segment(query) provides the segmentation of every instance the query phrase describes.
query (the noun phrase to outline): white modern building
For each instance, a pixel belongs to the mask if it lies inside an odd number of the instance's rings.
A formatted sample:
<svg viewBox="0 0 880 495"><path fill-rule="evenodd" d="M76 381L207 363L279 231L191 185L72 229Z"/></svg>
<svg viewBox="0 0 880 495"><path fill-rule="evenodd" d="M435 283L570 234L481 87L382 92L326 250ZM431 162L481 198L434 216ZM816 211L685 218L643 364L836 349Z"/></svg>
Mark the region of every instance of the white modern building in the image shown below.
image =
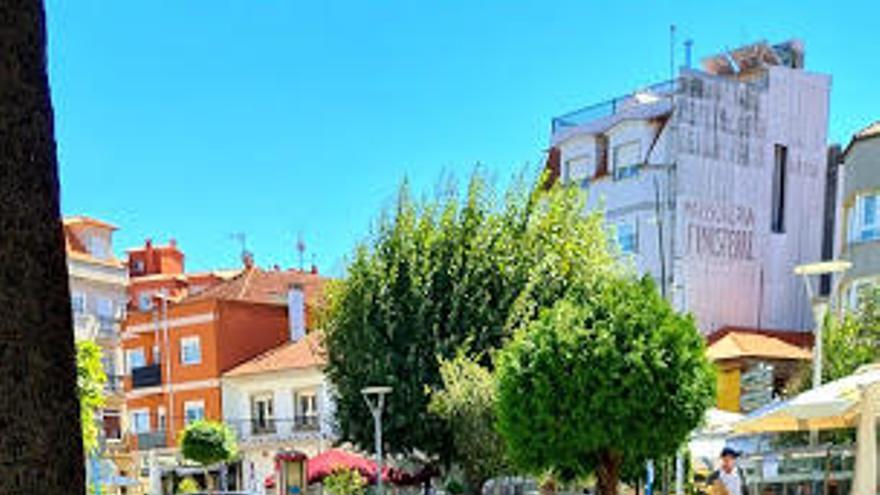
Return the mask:
<svg viewBox="0 0 880 495"><path fill-rule="evenodd" d="M289 303L290 341L240 365L224 374L222 378L222 405L224 421L236 431L241 453L241 464L239 486L257 493L263 493L265 480L275 473L275 454L284 451L298 451L312 457L331 447L335 440L334 427L334 405L331 386L324 372L326 362L318 331L305 333L302 293L292 289Z"/></svg>
<svg viewBox="0 0 880 495"><path fill-rule="evenodd" d="M588 191L590 208L602 206L615 230L621 251L632 258L639 271L651 274L676 308L694 313L701 331L708 333L726 327L781 329L807 329L813 327L803 283L791 273L795 265L820 260L828 123L830 76L804 71L804 51L800 42L792 41L780 44L758 43L703 59L702 69L681 68L676 79L553 119L548 169L566 183L577 183Z"/></svg>

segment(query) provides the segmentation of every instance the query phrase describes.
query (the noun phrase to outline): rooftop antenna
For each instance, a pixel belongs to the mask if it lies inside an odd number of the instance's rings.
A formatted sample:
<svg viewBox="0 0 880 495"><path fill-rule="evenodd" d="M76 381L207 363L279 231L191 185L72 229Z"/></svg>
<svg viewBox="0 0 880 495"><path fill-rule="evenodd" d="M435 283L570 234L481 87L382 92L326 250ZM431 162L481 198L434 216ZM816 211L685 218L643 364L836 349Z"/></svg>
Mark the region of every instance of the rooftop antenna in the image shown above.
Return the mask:
<svg viewBox="0 0 880 495"><path fill-rule="evenodd" d="M243 259L248 253L246 245L246 234L243 232L238 232L228 235L232 240L238 242L240 247L240 257Z"/></svg>
<svg viewBox="0 0 880 495"><path fill-rule="evenodd" d="M298 253L300 271L304 271L304 254L306 250L306 246L305 242L303 238L302 232L299 232L297 236L296 249Z"/></svg>
<svg viewBox="0 0 880 495"><path fill-rule="evenodd" d="M675 50L675 42L676 28L675 24L671 24L670 27L670 68L670 80L675 80L675 56L674 58Z"/></svg>

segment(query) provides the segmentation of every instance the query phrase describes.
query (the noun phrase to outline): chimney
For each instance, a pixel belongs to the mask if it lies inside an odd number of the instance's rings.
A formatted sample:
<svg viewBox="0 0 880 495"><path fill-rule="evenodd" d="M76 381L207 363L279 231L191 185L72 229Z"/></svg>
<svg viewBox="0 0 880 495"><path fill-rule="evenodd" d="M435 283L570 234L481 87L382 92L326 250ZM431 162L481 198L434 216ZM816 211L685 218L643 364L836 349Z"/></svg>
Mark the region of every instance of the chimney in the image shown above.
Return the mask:
<svg viewBox="0 0 880 495"><path fill-rule="evenodd" d="M302 285L298 284L293 284L289 287L288 294L288 315L290 338L290 342L296 342L303 338L306 334L305 321L305 308L304 293Z"/></svg>
<svg viewBox="0 0 880 495"><path fill-rule="evenodd" d="M252 253L248 251L243 251L241 256L243 264L245 269L250 269L254 267L254 258Z"/></svg>

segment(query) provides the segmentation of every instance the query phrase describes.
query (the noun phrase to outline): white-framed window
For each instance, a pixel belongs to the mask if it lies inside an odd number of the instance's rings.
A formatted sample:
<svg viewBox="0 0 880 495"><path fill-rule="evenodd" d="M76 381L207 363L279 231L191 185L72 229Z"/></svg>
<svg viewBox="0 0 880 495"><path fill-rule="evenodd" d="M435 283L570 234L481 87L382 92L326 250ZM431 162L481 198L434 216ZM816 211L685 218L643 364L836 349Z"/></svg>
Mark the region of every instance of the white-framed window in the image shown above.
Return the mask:
<svg viewBox="0 0 880 495"><path fill-rule="evenodd" d="M615 145L613 149L613 171L615 179L621 179L636 175L641 164L641 144L639 140L634 140Z"/></svg>
<svg viewBox="0 0 880 495"><path fill-rule="evenodd" d="M252 428L254 433L269 432L274 431L274 413L273 394L269 392L257 394L251 396L251 410Z"/></svg>
<svg viewBox="0 0 880 495"><path fill-rule="evenodd" d="M197 336L193 336L189 337L185 337L180 339L180 362L184 365L195 365L201 363L201 355L200 338Z"/></svg>
<svg viewBox="0 0 880 495"><path fill-rule="evenodd" d="M139 293L137 297L138 302L137 305L139 310L143 311L147 311L153 308L153 303L154 293L149 291Z"/></svg>
<svg viewBox="0 0 880 495"><path fill-rule="evenodd" d="M135 274L142 274L144 273L145 269L144 261L140 259L137 259L132 262L132 272Z"/></svg>
<svg viewBox="0 0 880 495"><path fill-rule="evenodd" d="M146 366L146 360L145 353L143 348L134 348L126 350L126 364L128 373L131 374L132 370L138 368Z"/></svg>
<svg viewBox="0 0 880 495"><path fill-rule="evenodd" d="M562 177L563 183L566 183L580 181L589 178L592 173L590 169L589 156L584 154L567 159L563 164Z"/></svg>
<svg viewBox="0 0 880 495"><path fill-rule="evenodd" d="M622 254L633 254L638 252L638 233L637 222L634 218L629 220L624 220L616 223L616 241Z"/></svg>
<svg viewBox="0 0 880 495"><path fill-rule="evenodd" d="M855 203L849 211L848 228L848 241L851 243L865 242L880 239L880 199L880 194L876 194L859 195L856 199Z"/></svg>
<svg viewBox="0 0 880 495"><path fill-rule="evenodd" d="M115 442L121 440L122 436L121 421L121 414L119 410L115 409L104 409L102 412L102 423L106 439Z"/></svg>
<svg viewBox="0 0 880 495"><path fill-rule="evenodd" d="M297 394L297 411L299 416L306 417L316 417L318 413L317 394L313 391L299 391Z"/></svg>
<svg viewBox="0 0 880 495"><path fill-rule="evenodd" d="M151 431L150 424L150 418L149 409L136 409L130 411L130 428L133 433L138 434L147 433Z"/></svg>
<svg viewBox="0 0 880 495"><path fill-rule="evenodd" d="M205 418L204 409L204 401L200 400L196 401L184 401L184 410L185 424L188 425L193 422L201 420Z"/></svg>
<svg viewBox="0 0 880 495"><path fill-rule="evenodd" d="M111 319L115 317L114 311L114 307L112 299L104 296L99 296L95 298L95 310L98 317L107 319Z"/></svg>
<svg viewBox="0 0 880 495"><path fill-rule="evenodd" d="M159 406L157 412L157 431L165 431L167 426L167 421L166 410L164 406Z"/></svg>
<svg viewBox="0 0 880 495"><path fill-rule="evenodd" d="M86 246L89 253L94 257L100 259L107 259L109 256L108 248L106 239L102 236L98 234L92 234L87 236L86 241Z"/></svg>
<svg viewBox="0 0 880 495"><path fill-rule="evenodd" d="M77 315L86 313L86 293L79 291L73 291L71 294L71 305L73 313Z"/></svg>

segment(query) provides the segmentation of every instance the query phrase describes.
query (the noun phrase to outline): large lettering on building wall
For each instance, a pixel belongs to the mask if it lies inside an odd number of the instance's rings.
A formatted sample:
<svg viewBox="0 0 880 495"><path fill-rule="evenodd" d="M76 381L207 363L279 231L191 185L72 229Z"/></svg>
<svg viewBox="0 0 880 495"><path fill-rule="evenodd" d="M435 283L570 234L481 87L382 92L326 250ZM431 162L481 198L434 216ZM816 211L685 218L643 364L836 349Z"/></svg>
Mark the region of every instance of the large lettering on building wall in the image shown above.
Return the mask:
<svg viewBox="0 0 880 495"><path fill-rule="evenodd" d="M756 258L754 231L755 217L753 209L748 206L724 204L689 200L684 202L684 213L688 254L700 258L711 258L731 260L752 260Z"/></svg>

